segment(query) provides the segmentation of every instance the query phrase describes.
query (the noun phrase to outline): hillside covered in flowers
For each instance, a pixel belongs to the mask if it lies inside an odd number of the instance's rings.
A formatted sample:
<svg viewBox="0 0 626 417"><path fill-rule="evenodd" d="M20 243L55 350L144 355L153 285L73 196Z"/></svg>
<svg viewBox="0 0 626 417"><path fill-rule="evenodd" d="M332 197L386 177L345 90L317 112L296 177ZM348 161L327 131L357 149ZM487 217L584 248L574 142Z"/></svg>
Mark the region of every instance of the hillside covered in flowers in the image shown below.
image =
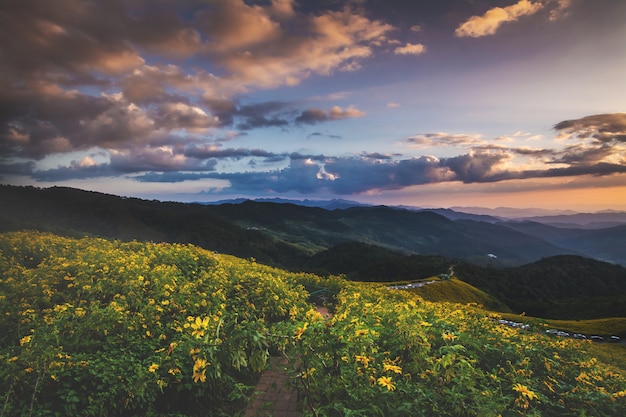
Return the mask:
<svg viewBox="0 0 626 417"><path fill-rule="evenodd" d="M626 413L626 368L593 357L590 341L564 339L501 324L499 315L474 305L426 301L413 293L389 289L381 284L350 282L338 277L289 272L189 245L125 242L95 238L68 238L40 232L13 232L0 234L0 416L213 416L242 414L252 385L271 354L288 357L294 381L301 393L303 414L313 416L432 416L540 416L618 416ZM334 314L328 319L315 311L314 302L324 302ZM324 289L324 299L310 297L318 289Z"/></svg>

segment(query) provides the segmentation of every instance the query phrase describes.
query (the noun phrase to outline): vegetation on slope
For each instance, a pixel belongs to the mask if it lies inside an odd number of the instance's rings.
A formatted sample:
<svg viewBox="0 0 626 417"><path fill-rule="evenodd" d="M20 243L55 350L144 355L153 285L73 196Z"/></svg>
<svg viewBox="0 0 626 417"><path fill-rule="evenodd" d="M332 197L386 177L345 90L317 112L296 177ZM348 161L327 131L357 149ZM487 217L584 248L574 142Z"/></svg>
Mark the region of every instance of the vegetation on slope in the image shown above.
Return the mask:
<svg viewBox="0 0 626 417"><path fill-rule="evenodd" d="M487 253L497 253L499 265L512 266L534 261L542 257L573 252L556 246L546 241L514 230L508 227L473 221L453 221L432 212L422 212L386 207L364 207L339 210L331 210L287 204L248 202L240 204L204 205L142 200L58 187L43 189L28 187L0 186L0 200L10 203L0 206L0 230L17 230L31 228L59 233L86 233L97 236L124 240L159 241L194 244L209 249L244 257L254 257L261 262L287 268L300 268L307 257L341 243L355 241L392 249L407 254L438 255L484 263L490 260Z"/></svg>
<svg viewBox="0 0 626 417"><path fill-rule="evenodd" d="M342 279L291 273L187 245L111 241L93 238L72 239L32 232L14 232L0 235L0 398L3 416L182 416L233 415L244 406L236 400L246 394L245 384L264 367L270 349L289 357L307 416L362 415L430 416L565 415L623 415L626 410L626 376L622 369L597 361L587 353L587 342L549 338L500 325L497 317L459 304L429 302L407 292L389 290L381 285L350 282ZM335 314L327 321L308 304L306 287L328 287L336 295L329 306Z"/></svg>
<svg viewBox="0 0 626 417"><path fill-rule="evenodd" d="M455 268L455 273L459 278L492 295L503 302L517 312L525 312L530 316L558 319L587 319L609 317L626 317L626 271L624 267L577 256L558 256L540 260L534 263L515 268L501 269L485 268L460 262Z"/></svg>
<svg viewBox="0 0 626 417"><path fill-rule="evenodd" d="M233 408L233 401L242 395L243 384L264 367L268 354L268 334L272 325L308 310L306 291L296 283L296 275L221 255L188 245L109 241L90 238L75 240L45 234L20 232L1 235L0 242L0 390L3 416L32 416L67 415L75 416L220 415Z"/></svg>
<svg viewBox="0 0 626 417"><path fill-rule="evenodd" d="M456 278L452 278L447 280L439 280L434 283L410 290L421 297L425 300L435 302L448 302L466 304L473 304L490 311L504 312L511 311L508 307L495 298L471 285Z"/></svg>

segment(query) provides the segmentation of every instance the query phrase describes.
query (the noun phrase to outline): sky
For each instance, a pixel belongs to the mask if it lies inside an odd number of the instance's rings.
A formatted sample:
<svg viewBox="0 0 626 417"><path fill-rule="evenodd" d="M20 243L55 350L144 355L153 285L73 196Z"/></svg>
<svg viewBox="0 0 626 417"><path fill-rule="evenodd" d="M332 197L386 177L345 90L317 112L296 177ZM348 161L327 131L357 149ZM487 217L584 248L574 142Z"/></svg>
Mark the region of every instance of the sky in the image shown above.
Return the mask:
<svg viewBox="0 0 626 417"><path fill-rule="evenodd" d="M14 185L65 186L125 196L172 201L214 201L232 198L345 199L374 204L444 207L466 206L571 209L581 211L626 210L626 0L317 0L2 0L0 12L0 183Z"/></svg>

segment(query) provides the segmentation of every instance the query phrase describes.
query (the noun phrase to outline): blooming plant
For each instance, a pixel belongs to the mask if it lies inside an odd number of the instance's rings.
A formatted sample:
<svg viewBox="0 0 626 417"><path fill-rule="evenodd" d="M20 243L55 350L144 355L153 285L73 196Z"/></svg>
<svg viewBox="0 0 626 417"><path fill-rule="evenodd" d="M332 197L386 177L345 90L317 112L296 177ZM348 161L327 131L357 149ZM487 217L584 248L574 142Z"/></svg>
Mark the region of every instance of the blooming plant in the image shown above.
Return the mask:
<svg viewBox="0 0 626 417"><path fill-rule="evenodd" d="M94 238L73 239L37 232L0 233L0 417L35 416L218 416L239 414L246 404L238 401L246 392L246 387L265 366L270 352L288 357L301 393L303 414L310 416L519 416L626 416L626 376L623 368L607 365L587 354L588 342L558 339L501 325L497 315L459 304L427 302L414 295L372 284L354 283L340 278L291 273L187 245L111 241ZM310 304L308 288L325 288L332 317L324 317Z"/></svg>
<svg viewBox="0 0 626 417"><path fill-rule="evenodd" d="M219 415L228 414L241 394L243 385L264 368L268 353L268 328L272 323L289 318L289 310L305 311L307 293L295 282L296 275L186 245L110 241L90 238L73 239L33 232L0 234L0 416L71 416Z"/></svg>

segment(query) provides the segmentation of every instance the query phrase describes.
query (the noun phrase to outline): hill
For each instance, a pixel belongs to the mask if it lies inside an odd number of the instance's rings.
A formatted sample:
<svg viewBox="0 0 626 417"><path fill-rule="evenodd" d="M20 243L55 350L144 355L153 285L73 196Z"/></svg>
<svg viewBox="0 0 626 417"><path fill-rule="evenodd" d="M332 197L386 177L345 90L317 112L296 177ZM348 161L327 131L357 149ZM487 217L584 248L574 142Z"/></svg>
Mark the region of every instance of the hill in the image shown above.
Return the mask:
<svg viewBox="0 0 626 417"><path fill-rule="evenodd" d="M409 290L426 300L436 302L448 302L475 305L488 310L502 312L510 312L509 308L501 302L485 292L457 278L452 278L445 280L439 280L421 287Z"/></svg>
<svg viewBox="0 0 626 417"><path fill-rule="evenodd" d="M309 271L321 274L340 274L357 281L400 281L420 279L444 273L454 264L457 276L515 311L546 317L567 319L625 316L624 303L626 297L624 268L578 256L562 256L587 250L605 248L604 254L624 255L622 242L624 234L619 227L600 230L567 230L535 223L495 224L468 219L450 220L438 214L385 207L355 207L331 210L315 207L303 207L288 203L250 202L210 206L125 198L68 188L41 189L30 187L0 186L0 230L36 229L71 236L96 236L131 241L190 243L220 253L226 253L295 271ZM573 249L563 249L551 242L568 245ZM576 242L587 242L585 246L574 246ZM606 245L605 236L613 236Z"/></svg>
<svg viewBox="0 0 626 417"><path fill-rule="evenodd" d="M417 292L429 295L424 298L440 301L446 299L462 302L476 302L498 311L509 311L524 312L537 317L568 319L586 319L608 317L626 317L626 267L578 256L564 255L546 258L536 262L516 267L500 268L473 264L456 259L439 256L406 255L383 248L359 243L341 244L312 256L305 265L307 270L319 273L341 274L352 280L386 282L411 281L429 278L448 273L450 266L454 267L454 275L467 285L487 295L489 302L470 298L477 295L474 290L468 292L469 287L461 288L461 281L424 287ZM467 299L447 293L447 289L462 294L474 293Z"/></svg>
<svg viewBox="0 0 626 417"><path fill-rule="evenodd" d="M278 205L267 203L248 201L241 204L232 205L228 204L208 207L211 214L221 219L244 227L260 230L276 239L295 245L313 254L341 243L354 241L383 247L408 254L437 255L458 258L477 263L486 263L493 261L487 254L497 254L499 265L519 265L537 260L542 257L563 254L575 254L579 252L561 248L551 243L500 225L467 220L454 221L435 213L427 211L417 211L380 206L372 207L356 207L340 210L328 210L285 204Z"/></svg>
<svg viewBox="0 0 626 417"><path fill-rule="evenodd" d="M626 317L626 268L616 265L578 256L556 256L515 268L498 269L481 267L465 263L455 265L455 272L459 279L465 281L495 297L517 312L525 312L532 316L559 319L587 319L607 317Z"/></svg>
<svg viewBox="0 0 626 417"><path fill-rule="evenodd" d="M597 259L620 264L626 266L626 224L611 225L603 228L569 228L553 226L537 222L525 221L519 222L507 222L502 224L513 229L526 234L531 235L563 248L582 253L589 257Z"/></svg>
<svg viewBox="0 0 626 417"><path fill-rule="evenodd" d="M563 248L537 237L501 225L469 220L454 221L433 212L408 210L379 206L328 210L316 207L306 207L285 203L267 203L247 201L240 204L207 205L153 201L120 197L68 188L47 188L0 186L0 197L3 203L0 209L0 230L16 230L22 228L32 228L63 233L86 233L110 238L192 243L205 248L244 257L254 257L262 262L288 267L297 267L303 263L303 259L341 243L353 241L384 247L407 254L436 255L451 257L477 263L495 263L500 266L513 266L535 261L544 257L562 254L581 254L575 250ZM497 260L492 259L487 254L496 254Z"/></svg>
<svg viewBox="0 0 626 417"><path fill-rule="evenodd" d="M607 361L593 357L591 342L549 337L542 332L531 332L500 324L500 316L461 304L430 302L409 292L392 290L380 285L285 271L226 255L219 255L192 245L115 241L98 238L71 239L47 233L15 232L0 234L0 387L3 417L57 415L129 417L150 416L211 417L242 414L250 394L249 385L266 366L270 351L281 353L305 415L371 415L373 406L379 415L450 417L488 415L590 415L619 416L626 411L626 380L623 361L611 366L617 355L607 354ZM309 301L311 287L332 289L334 296L326 301L333 317L323 318Z"/></svg>
<svg viewBox="0 0 626 417"><path fill-rule="evenodd" d="M253 257L266 264L291 265L302 261L302 253L291 245L277 241L259 231L247 230L212 215L203 205L143 200L61 187L45 188L3 186L0 189L0 231L31 229L46 231L72 236L91 235L114 239L180 243L191 243L204 248L245 258Z"/></svg>

